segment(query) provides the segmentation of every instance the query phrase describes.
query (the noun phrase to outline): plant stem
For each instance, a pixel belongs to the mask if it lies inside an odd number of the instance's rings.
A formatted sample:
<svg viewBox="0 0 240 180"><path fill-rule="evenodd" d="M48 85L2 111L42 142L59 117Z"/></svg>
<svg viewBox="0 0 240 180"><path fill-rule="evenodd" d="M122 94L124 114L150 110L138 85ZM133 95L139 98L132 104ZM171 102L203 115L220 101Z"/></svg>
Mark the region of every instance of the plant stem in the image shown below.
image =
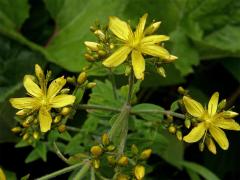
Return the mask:
<svg viewBox="0 0 240 180"><path fill-rule="evenodd" d="M132 110L131 109L130 114L136 115L142 113L158 113L166 115L169 115L180 118L181 119L185 119L185 115L183 114L170 111L166 110L144 110L136 111ZM76 107L79 109L87 109L100 110L116 112L121 112L121 109L109 107L108 106L96 105L81 104Z"/></svg>
<svg viewBox="0 0 240 180"><path fill-rule="evenodd" d="M133 71L131 68L131 72L129 76L129 89L128 93L127 104L130 105L131 103L132 94L134 81L134 76Z"/></svg>
<svg viewBox="0 0 240 180"><path fill-rule="evenodd" d="M61 152L58 147L55 141L54 140L53 144L55 151L58 157L66 163L68 164L68 161Z"/></svg>
<svg viewBox="0 0 240 180"><path fill-rule="evenodd" d="M141 110L137 111L131 111L131 114L135 114L146 113L159 113L161 114L173 116L181 119L185 119L185 115L183 114L170 111L166 110Z"/></svg>
<svg viewBox="0 0 240 180"><path fill-rule="evenodd" d="M108 111L117 112L121 112L121 109L114 108L106 106L89 104L79 104L78 106L77 104L77 109L86 109L101 110Z"/></svg>
<svg viewBox="0 0 240 180"><path fill-rule="evenodd" d="M114 75L111 68L110 70L109 68L109 78L111 81L113 91L114 97L117 101L117 98L118 100L117 93L116 83Z"/></svg>
<svg viewBox="0 0 240 180"><path fill-rule="evenodd" d="M71 171L83 165L85 162L80 162L82 163L75 164L73 165L62 169L46 175L36 179L37 180L47 180L55 177L66 173Z"/></svg>
<svg viewBox="0 0 240 180"><path fill-rule="evenodd" d="M90 162L87 162L87 163L83 165L83 166L77 173L74 177L73 179L80 180L84 178L86 174L89 170L90 166Z"/></svg>

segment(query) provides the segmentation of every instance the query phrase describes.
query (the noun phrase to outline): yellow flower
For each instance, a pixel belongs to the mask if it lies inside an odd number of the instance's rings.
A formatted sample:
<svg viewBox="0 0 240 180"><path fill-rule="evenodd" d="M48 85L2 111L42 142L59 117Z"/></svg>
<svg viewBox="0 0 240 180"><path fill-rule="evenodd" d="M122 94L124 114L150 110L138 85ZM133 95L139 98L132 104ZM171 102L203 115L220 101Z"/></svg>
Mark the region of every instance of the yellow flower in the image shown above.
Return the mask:
<svg viewBox="0 0 240 180"><path fill-rule="evenodd" d="M210 133L211 137L217 142L222 149L227 150L229 146L229 143L227 138L223 130L222 129L239 131L240 129L240 125L233 119L232 118L238 115L238 113L231 111L226 111L218 112L218 107L219 93L215 92L212 96L208 104L208 108L207 109L203 107L200 103L186 96L183 97L183 101L187 111L189 114L198 119L199 123L196 127L193 128L189 134L184 137L184 141L191 143L199 141L202 137L205 137L206 133ZM210 139L206 142L208 147L211 152L216 153L214 142Z"/></svg>
<svg viewBox="0 0 240 180"><path fill-rule="evenodd" d="M3 170L2 169L1 167L0 170L0 180L6 180L6 177Z"/></svg>
<svg viewBox="0 0 240 180"><path fill-rule="evenodd" d="M60 77L51 82L48 88L47 87L47 81L43 72L40 66L36 64L35 67L35 73L38 79L39 83L39 86L38 84L34 82L34 76L29 75L25 75L24 77L23 84L30 97L18 98L12 98L11 97L10 102L13 107L17 109L23 110L38 111L38 117L40 125L40 128L42 132L46 132L51 129L52 118L50 112L52 107L53 108L60 108L74 103L75 99L75 97L76 96L63 94L59 95L58 94L63 87L66 83L66 81L64 77Z"/></svg>
<svg viewBox="0 0 240 180"><path fill-rule="evenodd" d="M151 25L145 30L145 25L147 17L147 14L144 14L140 19L139 24L138 24L134 33L133 32L129 24L125 22L114 16L110 17L109 28L119 39L123 43L121 47L104 61L103 64L107 67L115 67L123 63L127 58L130 53L131 53L132 64L135 76L138 79L144 79L145 63L143 56L143 54L151 55L152 56L161 58L169 62L173 61L178 58L172 55L158 43L169 40L169 37L164 35L152 35L146 36L150 33L153 33L159 26L161 22L157 22Z"/></svg>

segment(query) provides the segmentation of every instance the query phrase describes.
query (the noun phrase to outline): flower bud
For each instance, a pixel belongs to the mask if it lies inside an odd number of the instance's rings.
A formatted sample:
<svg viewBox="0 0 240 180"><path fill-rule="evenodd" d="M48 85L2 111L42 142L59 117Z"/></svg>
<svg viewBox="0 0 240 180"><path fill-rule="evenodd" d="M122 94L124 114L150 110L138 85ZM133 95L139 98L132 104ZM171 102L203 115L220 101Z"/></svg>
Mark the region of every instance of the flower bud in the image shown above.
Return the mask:
<svg viewBox="0 0 240 180"><path fill-rule="evenodd" d="M200 142L199 145L199 149L202 153L205 147L203 142Z"/></svg>
<svg viewBox="0 0 240 180"><path fill-rule="evenodd" d="M169 115L167 115L167 120L170 122L174 121L173 120L173 116Z"/></svg>
<svg viewBox="0 0 240 180"><path fill-rule="evenodd" d="M128 165L128 158L125 156L121 156L118 160L118 162L117 160L118 165L124 166Z"/></svg>
<svg viewBox="0 0 240 180"><path fill-rule="evenodd" d="M102 143L104 146L109 145L110 142L109 137L107 133L104 133L101 138Z"/></svg>
<svg viewBox="0 0 240 180"><path fill-rule="evenodd" d="M26 114L30 111L26 109L23 109L18 111L17 110L16 115L21 116L27 115Z"/></svg>
<svg viewBox="0 0 240 180"><path fill-rule="evenodd" d="M168 130L171 134L175 134L176 130L176 127L174 125L170 125L168 129Z"/></svg>
<svg viewBox="0 0 240 180"><path fill-rule="evenodd" d="M116 164L116 160L114 156L107 156L107 160L109 164L113 166L114 165Z"/></svg>
<svg viewBox="0 0 240 180"><path fill-rule="evenodd" d="M131 72L132 71L131 66L127 65L125 71L125 76L129 76L129 75Z"/></svg>
<svg viewBox="0 0 240 180"><path fill-rule="evenodd" d="M60 113L61 115L66 116L71 112L72 108L68 107L63 107Z"/></svg>
<svg viewBox="0 0 240 180"><path fill-rule="evenodd" d="M114 145L110 145L108 146L107 147L107 151L111 152L114 151L116 147Z"/></svg>
<svg viewBox="0 0 240 180"><path fill-rule="evenodd" d="M95 169L99 169L100 167L100 160L98 159L93 159L92 162L92 164Z"/></svg>
<svg viewBox="0 0 240 180"><path fill-rule="evenodd" d="M165 78L166 78L166 73L164 68L162 67L161 67L157 68L157 70L158 74Z"/></svg>
<svg viewBox="0 0 240 180"><path fill-rule="evenodd" d="M103 41L104 39L105 41L105 35L101 30L97 30L95 31L94 32L94 33L99 39Z"/></svg>
<svg viewBox="0 0 240 180"><path fill-rule="evenodd" d="M35 131L34 130L33 137L35 140L38 140L40 136L39 137L39 132Z"/></svg>
<svg viewBox="0 0 240 180"><path fill-rule="evenodd" d="M21 127L15 127L10 130L14 133L18 133L21 132Z"/></svg>
<svg viewBox="0 0 240 180"><path fill-rule="evenodd" d="M136 145L134 144L132 144L131 148L131 152L135 155L137 155L139 151Z"/></svg>
<svg viewBox="0 0 240 180"><path fill-rule="evenodd" d="M99 44L95 42L85 41L84 43L86 47L87 47L92 51L98 51L99 49Z"/></svg>
<svg viewBox="0 0 240 180"><path fill-rule="evenodd" d="M181 131L177 130L176 135L178 140L181 141L182 141L183 138L182 133Z"/></svg>
<svg viewBox="0 0 240 180"><path fill-rule="evenodd" d="M142 160L146 160L151 156L152 150L153 149L147 149L143 151L140 155L140 159Z"/></svg>
<svg viewBox="0 0 240 180"><path fill-rule="evenodd" d="M62 124L58 126L58 130L61 134L62 133L66 130L66 125L64 124Z"/></svg>
<svg viewBox="0 0 240 180"><path fill-rule="evenodd" d="M177 90L179 94L184 95L186 95L187 91L181 86L179 86Z"/></svg>
<svg viewBox="0 0 240 180"><path fill-rule="evenodd" d="M110 49L114 49L114 47L115 47L113 43L112 42L109 46Z"/></svg>
<svg viewBox="0 0 240 180"><path fill-rule="evenodd" d="M89 82L86 87L89 89L93 88L97 85L96 82Z"/></svg>
<svg viewBox="0 0 240 180"><path fill-rule="evenodd" d="M44 73L41 67L37 64L35 64L35 73L37 77L39 80L39 81L43 81L44 77L45 79Z"/></svg>
<svg viewBox="0 0 240 180"><path fill-rule="evenodd" d="M92 146L90 150L90 151L93 155L97 157L101 155L103 152L102 148L101 147L97 145L98 146Z"/></svg>
<svg viewBox="0 0 240 180"><path fill-rule="evenodd" d="M81 72L78 77L77 80L78 84L80 84L80 85L84 83L87 79L87 73L85 72Z"/></svg>
<svg viewBox="0 0 240 180"><path fill-rule="evenodd" d="M33 122L34 118L34 116L30 115L32 116L28 116L25 121L26 124L31 124L29 123Z"/></svg>
<svg viewBox="0 0 240 180"><path fill-rule="evenodd" d="M186 128L189 129L191 126L191 120L188 118L186 118L184 122Z"/></svg>
<svg viewBox="0 0 240 180"><path fill-rule="evenodd" d="M62 115L58 115L54 118L53 122L57 124L58 123L60 122L62 117L60 116Z"/></svg>
<svg viewBox="0 0 240 180"><path fill-rule="evenodd" d="M218 105L218 110L221 110L225 108L227 102L226 99L223 99Z"/></svg>
<svg viewBox="0 0 240 180"><path fill-rule="evenodd" d="M76 79L73 75L73 77L68 77L67 76L66 81L71 84L75 84L76 83Z"/></svg>
<svg viewBox="0 0 240 180"><path fill-rule="evenodd" d="M103 57L106 56L107 52L103 50L98 50L98 52L97 52L99 56Z"/></svg>
<svg viewBox="0 0 240 180"><path fill-rule="evenodd" d="M29 138L29 134L27 133L25 133L22 138L24 141L28 139Z"/></svg>
<svg viewBox="0 0 240 180"><path fill-rule="evenodd" d="M169 63L175 61L177 58L178 60L178 57L173 55L170 55L168 59L166 59L166 62Z"/></svg>
<svg viewBox="0 0 240 180"><path fill-rule="evenodd" d="M205 142L208 148L208 150L214 154L216 154L217 153L215 144L213 140L212 139L212 138L207 137Z"/></svg>
<svg viewBox="0 0 240 180"><path fill-rule="evenodd" d="M68 88L63 88L60 92L60 94L68 94L70 91L70 89Z"/></svg>
<svg viewBox="0 0 240 180"><path fill-rule="evenodd" d="M227 110L229 111L224 111L221 113L219 113L223 116L221 117L228 118L233 118L239 115L238 114L238 113L233 111Z"/></svg>
<svg viewBox="0 0 240 180"><path fill-rule="evenodd" d="M95 60L95 58L89 54L87 53L84 54L86 60L90 62L94 62Z"/></svg>
<svg viewBox="0 0 240 180"><path fill-rule="evenodd" d="M137 180L139 180L143 179L143 178L145 175L145 167L141 165L137 165L134 169L134 174Z"/></svg>
<svg viewBox="0 0 240 180"><path fill-rule="evenodd" d="M161 23L162 22L155 22L153 23L149 26L148 26L144 32L145 35L150 35L157 31L157 30L159 27Z"/></svg>

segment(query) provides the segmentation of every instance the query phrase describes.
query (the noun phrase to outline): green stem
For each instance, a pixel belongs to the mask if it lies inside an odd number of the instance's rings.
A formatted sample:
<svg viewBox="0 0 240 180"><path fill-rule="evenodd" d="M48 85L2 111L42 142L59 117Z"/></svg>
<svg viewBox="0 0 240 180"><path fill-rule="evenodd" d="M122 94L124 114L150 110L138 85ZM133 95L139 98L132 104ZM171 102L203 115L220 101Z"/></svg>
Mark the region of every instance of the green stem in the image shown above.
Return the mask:
<svg viewBox="0 0 240 180"><path fill-rule="evenodd" d="M110 70L109 68L109 78L111 81L113 91L114 97L117 101L117 98L118 100L117 93L116 83L114 75L111 68Z"/></svg>
<svg viewBox="0 0 240 180"><path fill-rule="evenodd" d="M87 163L83 165L83 166L77 173L74 177L73 179L80 180L84 178L90 167L90 162L87 162Z"/></svg>
<svg viewBox="0 0 240 180"><path fill-rule="evenodd" d="M62 169L49 174L48 174L36 179L37 180L47 180L55 177L66 173L71 171L83 165L85 162L80 162L82 163L75 164L73 165Z"/></svg>
<svg viewBox="0 0 240 180"><path fill-rule="evenodd" d="M101 110L108 111L117 112L121 112L121 109L114 108L106 106L99 105L87 104L79 104L78 106L77 104L77 109L86 109Z"/></svg>
<svg viewBox="0 0 240 180"><path fill-rule="evenodd" d="M173 116L181 119L185 119L185 115L183 114L170 111L166 110L141 110L137 111L131 111L131 114L135 114L146 113L159 113L161 114Z"/></svg>
<svg viewBox="0 0 240 180"><path fill-rule="evenodd" d="M64 157L64 156L59 149L55 141L54 140L53 144L55 151L58 157L66 163L68 164L68 162L67 158Z"/></svg>
<svg viewBox="0 0 240 180"><path fill-rule="evenodd" d="M134 81L134 76L133 71L131 68L131 72L129 76L129 89L128 93L127 104L130 105L131 103L132 94Z"/></svg>
<svg viewBox="0 0 240 180"><path fill-rule="evenodd" d="M185 119L185 115L183 114L170 111L166 110L142 110L136 111L132 110L131 109L130 114L136 115L142 113L158 113L166 115L169 115L180 118L181 119ZM121 112L121 109L109 107L108 106L96 105L85 104L81 104L76 107L79 109L87 109L100 110L116 112Z"/></svg>

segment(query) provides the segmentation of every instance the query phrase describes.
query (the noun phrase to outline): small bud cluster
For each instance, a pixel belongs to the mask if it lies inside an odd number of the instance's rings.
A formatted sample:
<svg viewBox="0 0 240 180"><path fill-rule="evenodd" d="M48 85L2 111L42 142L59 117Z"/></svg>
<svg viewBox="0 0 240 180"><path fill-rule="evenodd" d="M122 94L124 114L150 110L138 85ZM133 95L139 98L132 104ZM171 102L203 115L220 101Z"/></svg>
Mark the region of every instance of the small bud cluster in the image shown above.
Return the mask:
<svg viewBox="0 0 240 180"><path fill-rule="evenodd" d="M145 169L144 164L146 160L148 160L152 153L152 149L145 149L141 151L140 151L136 145L132 145L130 151L125 154L123 154L119 155L115 146L110 140L108 135L109 134L105 133L101 136L101 143L95 145L90 148L90 157L92 166L95 170L99 170L99 169L106 164L103 162L107 162L109 167L113 168L113 173L115 173L114 178L115 176L117 180L131 179L140 180L144 178L145 174Z"/></svg>
<svg viewBox="0 0 240 180"><path fill-rule="evenodd" d="M84 71L88 69L87 68L86 66L81 73L79 73L78 77L73 76L71 77L67 77L67 82L73 85L74 86L83 87L81 88L89 89L93 88L97 85L96 84L95 82L89 82L87 78L87 73Z"/></svg>
<svg viewBox="0 0 240 180"><path fill-rule="evenodd" d="M108 30L108 28L107 26L103 27L97 22L96 21L95 25L90 27L91 32L94 34L97 39L98 42L85 41L84 43L87 49L87 51L85 54L85 59L90 62L94 62L100 60L102 60L109 56L109 55L114 48L115 46L113 42L112 41L112 37Z"/></svg>

